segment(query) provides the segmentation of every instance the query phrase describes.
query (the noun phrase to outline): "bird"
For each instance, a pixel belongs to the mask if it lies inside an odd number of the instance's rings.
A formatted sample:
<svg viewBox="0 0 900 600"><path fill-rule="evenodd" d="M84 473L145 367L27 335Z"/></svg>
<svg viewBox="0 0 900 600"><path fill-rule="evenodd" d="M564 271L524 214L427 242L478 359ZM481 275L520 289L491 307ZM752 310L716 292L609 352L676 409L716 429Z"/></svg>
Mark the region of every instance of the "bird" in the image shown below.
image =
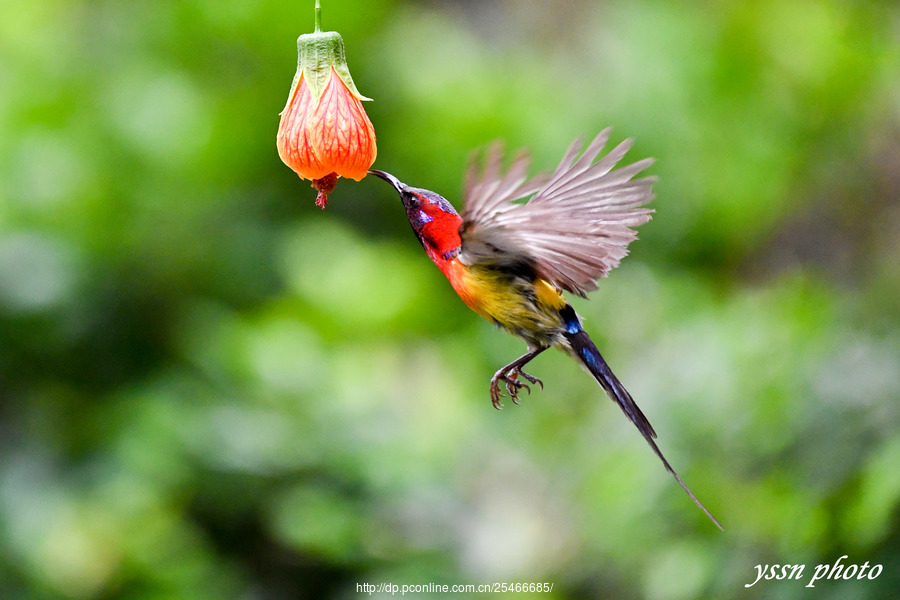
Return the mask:
<svg viewBox="0 0 900 600"><path fill-rule="evenodd" d="M629 244L637 237L634 228L650 221L653 210L644 206L653 199L654 176L635 177L652 164L651 157L615 169L634 142L628 138L601 157L612 129L602 130L584 150L581 136L570 145L555 171L528 177L530 159L526 151L519 151L505 171L503 145L495 141L486 152L473 155L465 177L463 210L459 214L447 199L436 192L407 185L388 172L374 169L367 172L388 182L400 195L409 223L427 255L442 272L464 303L489 322L525 341L527 352L495 372L490 383L490 397L494 408L501 409L502 387L517 405L521 389L531 393L529 384L543 386L542 380L522 369L534 358L551 347L563 350L583 366L633 423L679 485L717 527L723 527L683 481L658 447L654 428L607 363L583 327L582 320L564 296L564 291L582 298L598 288L597 280L606 277L627 253Z"/></svg>

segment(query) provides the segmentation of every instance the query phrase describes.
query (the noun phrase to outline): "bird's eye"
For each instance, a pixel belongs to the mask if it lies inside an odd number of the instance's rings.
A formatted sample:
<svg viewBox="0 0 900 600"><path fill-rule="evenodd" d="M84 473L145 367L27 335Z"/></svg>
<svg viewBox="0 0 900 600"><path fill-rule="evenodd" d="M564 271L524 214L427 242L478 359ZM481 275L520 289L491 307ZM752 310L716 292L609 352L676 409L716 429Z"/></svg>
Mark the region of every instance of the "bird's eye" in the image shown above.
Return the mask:
<svg viewBox="0 0 900 600"><path fill-rule="evenodd" d="M420 202L418 198L413 194L409 194L407 197L407 204L412 208L417 208L420 206Z"/></svg>

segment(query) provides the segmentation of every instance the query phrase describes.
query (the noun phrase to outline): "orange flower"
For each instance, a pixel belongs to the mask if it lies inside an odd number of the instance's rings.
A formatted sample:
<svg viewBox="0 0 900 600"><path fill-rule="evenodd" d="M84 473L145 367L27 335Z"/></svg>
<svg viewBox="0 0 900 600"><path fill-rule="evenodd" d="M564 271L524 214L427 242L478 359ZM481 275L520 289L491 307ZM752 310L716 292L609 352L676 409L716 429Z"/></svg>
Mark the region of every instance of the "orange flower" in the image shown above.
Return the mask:
<svg viewBox="0 0 900 600"><path fill-rule="evenodd" d="M316 205L324 208L327 203L327 194L331 192L340 176L360 181L376 158L376 140L373 126L362 106L362 100L369 100L358 92L347 68L342 38L335 32L319 32L318 27L318 9L315 33L301 35L298 39L298 66L286 106L282 112L277 138L277 146L280 158L303 179L312 180L312 187L318 190Z"/></svg>
<svg viewBox="0 0 900 600"><path fill-rule="evenodd" d="M376 149L374 129L362 106L361 101L351 92L332 68L330 77L322 96L316 104L303 76L291 94L286 110L282 113L277 142L280 158L304 179L319 179L333 172L339 175L359 181L365 176L375 157Z"/></svg>

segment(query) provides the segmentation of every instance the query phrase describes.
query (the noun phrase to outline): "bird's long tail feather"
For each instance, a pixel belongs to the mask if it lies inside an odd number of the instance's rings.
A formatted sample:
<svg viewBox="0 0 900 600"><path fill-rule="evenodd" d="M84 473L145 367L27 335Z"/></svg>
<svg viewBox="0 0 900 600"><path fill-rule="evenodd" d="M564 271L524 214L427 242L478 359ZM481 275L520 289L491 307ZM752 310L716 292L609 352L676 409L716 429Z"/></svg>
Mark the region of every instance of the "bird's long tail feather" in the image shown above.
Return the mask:
<svg viewBox="0 0 900 600"><path fill-rule="evenodd" d="M566 337L570 344L573 355L578 358L596 379L612 400L616 402L622 410L634 424L662 462L667 471L671 474L686 493L717 527L722 530L721 524L697 498L680 477L667 460L655 441L656 433L648 420L637 405L629 393L613 373L604 359L585 331L579 326L574 333L567 333Z"/></svg>

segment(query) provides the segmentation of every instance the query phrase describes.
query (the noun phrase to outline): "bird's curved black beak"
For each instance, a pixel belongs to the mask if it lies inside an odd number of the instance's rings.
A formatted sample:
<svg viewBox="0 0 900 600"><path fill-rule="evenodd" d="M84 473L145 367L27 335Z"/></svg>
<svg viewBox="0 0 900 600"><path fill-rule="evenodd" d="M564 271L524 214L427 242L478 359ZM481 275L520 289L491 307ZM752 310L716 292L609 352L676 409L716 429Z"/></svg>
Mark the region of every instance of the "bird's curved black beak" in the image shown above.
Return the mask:
<svg viewBox="0 0 900 600"><path fill-rule="evenodd" d="M407 186L394 176L391 174L383 171L377 170L369 170L368 173L376 176L386 181L392 185L398 192L402 194L407 188Z"/></svg>

